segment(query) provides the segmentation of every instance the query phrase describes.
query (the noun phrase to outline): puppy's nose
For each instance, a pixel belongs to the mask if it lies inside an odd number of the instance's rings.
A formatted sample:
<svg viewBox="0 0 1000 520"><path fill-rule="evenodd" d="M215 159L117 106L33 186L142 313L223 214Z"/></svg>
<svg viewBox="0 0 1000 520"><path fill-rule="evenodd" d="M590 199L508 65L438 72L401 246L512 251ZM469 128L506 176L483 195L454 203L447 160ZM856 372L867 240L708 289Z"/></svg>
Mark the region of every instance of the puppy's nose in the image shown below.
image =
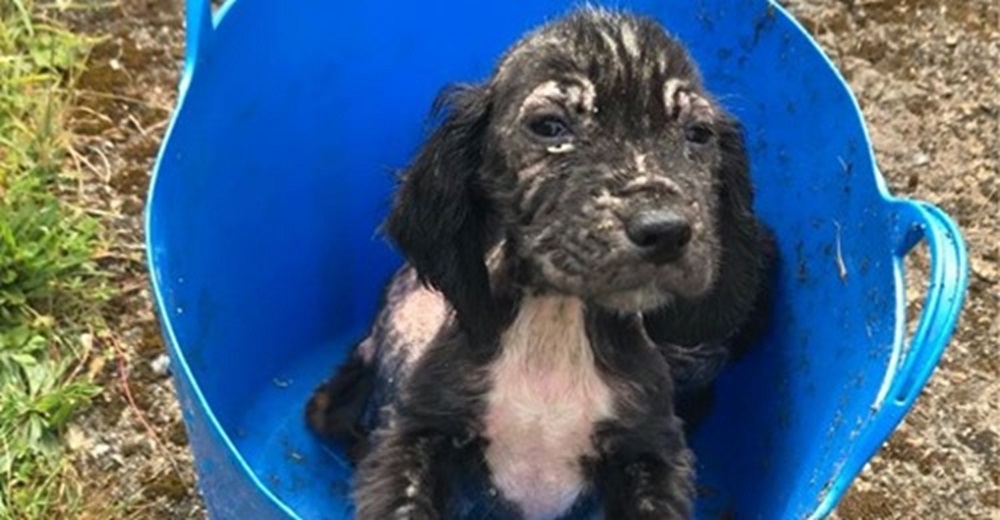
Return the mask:
<svg viewBox="0 0 1000 520"><path fill-rule="evenodd" d="M692 234L691 226L686 219L670 210L658 209L659 210L640 211L626 221L626 234L633 243L643 249L648 259L656 263L666 263L676 260L681 256L684 246L690 241Z"/></svg>

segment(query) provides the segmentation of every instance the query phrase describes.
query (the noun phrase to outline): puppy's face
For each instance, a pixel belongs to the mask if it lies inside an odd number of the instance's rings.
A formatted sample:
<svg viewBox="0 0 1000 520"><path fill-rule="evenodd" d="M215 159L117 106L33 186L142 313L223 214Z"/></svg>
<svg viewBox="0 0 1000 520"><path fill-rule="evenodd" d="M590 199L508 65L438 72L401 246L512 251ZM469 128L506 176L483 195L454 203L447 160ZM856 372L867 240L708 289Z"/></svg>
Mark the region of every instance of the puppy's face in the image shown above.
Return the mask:
<svg viewBox="0 0 1000 520"><path fill-rule="evenodd" d="M729 119L703 90L695 68L683 48L652 21L589 11L531 34L504 57L488 87L493 109L485 144L502 166L481 174L505 177L511 193L500 202L507 240L516 257L528 265L533 285L576 295L612 309L627 311L642 310L662 305L673 295L695 298L710 289L718 267L719 245L715 220L720 169L726 160L724 141L733 133Z"/></svg>
<svg viewBox="0 0 1000 520"><path fill-rule="evenodd" d="M586 8L543 27L525 37L505 54L488 83L450 90L439 102L451 110L404 174L386 229L424 280L442 291L465 322L481 328L495 316L486 261L499 239L506 243L504 258L517 262L519 279L530 288L575 295L606 308L628 312L655 308L676 297L697 298L708 293L719 274L722 235L733 225L752 235L752 195L740 127L703 89L698 72L683 47L652 20Z"/></svg>

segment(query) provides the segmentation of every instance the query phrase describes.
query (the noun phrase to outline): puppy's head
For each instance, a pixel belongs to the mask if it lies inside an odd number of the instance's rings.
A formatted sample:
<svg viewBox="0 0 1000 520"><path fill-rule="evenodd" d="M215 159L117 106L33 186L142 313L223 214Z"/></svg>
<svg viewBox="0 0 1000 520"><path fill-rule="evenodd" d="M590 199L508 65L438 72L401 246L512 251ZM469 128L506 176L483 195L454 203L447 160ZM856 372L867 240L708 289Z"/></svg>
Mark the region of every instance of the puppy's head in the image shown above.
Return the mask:
<svg viewBox="0 0 1000 520"><path fill-rule="evenodd" d="M577 295L596 305L625 312L653 309L676 297L697 298L710 290L720 271L721 227L729 220L747 217L752 198L739 126L704 90L696 68L684 48L652 20L587 8L532 32L505 53L491 78L485 84L452 89L443 99L450 111L405 175L386 229L425 280L442 290L463 319L477 319L489 310L490 281L485 259L489 249L502 241L506 260L518 264L522 282L534 289Z"/></svg>

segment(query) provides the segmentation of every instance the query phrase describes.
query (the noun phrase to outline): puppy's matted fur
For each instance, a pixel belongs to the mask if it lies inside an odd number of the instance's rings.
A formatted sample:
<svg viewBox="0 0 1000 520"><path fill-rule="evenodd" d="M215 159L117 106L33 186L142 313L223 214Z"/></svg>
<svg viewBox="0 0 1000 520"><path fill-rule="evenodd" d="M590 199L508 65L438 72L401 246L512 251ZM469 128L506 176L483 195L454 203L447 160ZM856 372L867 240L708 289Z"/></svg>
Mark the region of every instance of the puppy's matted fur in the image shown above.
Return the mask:
<svg viewBox="0 0 1000 520"><path fill-rule="evenodd" d="M440 99L445 116L403 176L385 229L408 260L389 284L382 309L371 332L333 379L318 389L306 412L313 431L346 444L357 462L355 498L358 518L368 520L399 518L562 518L603 510L607 519L688 518L692 512L693 462L675 406L707 387L729 355L734 340L760 319L768 258L764 231L752 213L753 196L740 126L704 89L695 65L682 46L649 18L585 8L537 29L508 50L487 82L451 88Z"/></svg>

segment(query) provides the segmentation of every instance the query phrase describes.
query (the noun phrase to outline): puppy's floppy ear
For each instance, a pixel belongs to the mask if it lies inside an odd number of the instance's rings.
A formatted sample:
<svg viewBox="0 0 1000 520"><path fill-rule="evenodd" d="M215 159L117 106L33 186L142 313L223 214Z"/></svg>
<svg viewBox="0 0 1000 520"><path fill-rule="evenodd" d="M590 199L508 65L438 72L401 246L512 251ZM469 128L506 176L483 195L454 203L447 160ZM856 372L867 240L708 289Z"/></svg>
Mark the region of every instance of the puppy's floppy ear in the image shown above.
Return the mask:
<svg viewBox="0 0 1000 520"><path fill-rule="evenodd" d="M758 326L767 315L769 276L775 256L769 233L753 214L754 195L742 127L734 118L725 115L717 127L722 158L718 172L717 231L722 249L718 274L715 283L709 293L697 299L678 298L674 303L648 315L646 322L651 338L659 344L670 343L687 346L725 342L738 336L747 341L753 340L743 330L748 326Z"/></svg>
<svg viewBox="0 0 1000 520"><path fill-rule="evenodd" d="M496 230L494 210L483 187L480 175L483 161L485 140L490 114L490 105L486 88L477 86L459 86L446 89L435 103L435 112L444 112L444 118L426 142L413 163L403 174L384 230L415 268L422 282L440 290L455 309L462 327L482 331L494 313L488 271L484 261L486 250L495 240Z"/></svg>

